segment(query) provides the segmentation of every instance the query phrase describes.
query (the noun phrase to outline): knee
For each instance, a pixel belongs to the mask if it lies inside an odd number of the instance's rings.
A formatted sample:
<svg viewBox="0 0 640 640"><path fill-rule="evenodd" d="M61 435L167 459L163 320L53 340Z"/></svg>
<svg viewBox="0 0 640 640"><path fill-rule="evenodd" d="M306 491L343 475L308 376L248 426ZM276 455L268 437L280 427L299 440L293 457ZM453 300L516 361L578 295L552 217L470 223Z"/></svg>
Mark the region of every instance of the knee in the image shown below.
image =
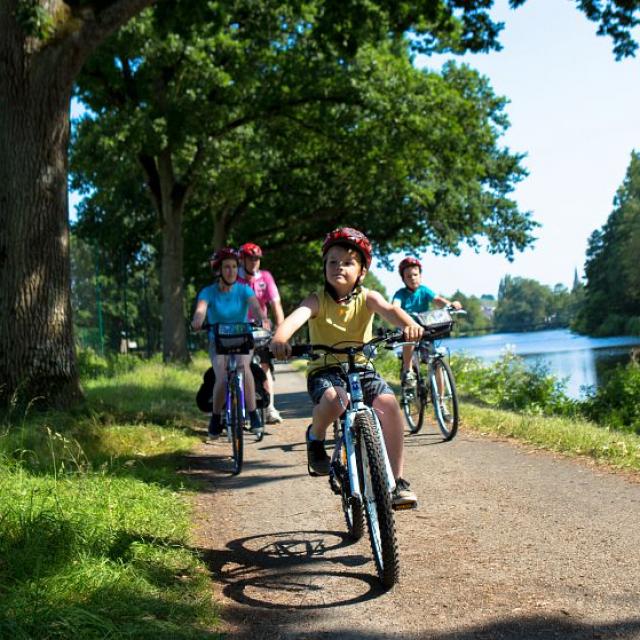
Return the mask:
<svg viewBox="0 0 640 640"><path fill-rule="evenodd" d="M391 394L383 394L376 397L373 403L373 408L383 415L387 414L400 413L400 408L395 396Z"/></svg>
<svg viewBox="0 0 640 640"><path fill-rule="evenodd" d="M321 402L329 409L335 412L339 410L341 414L346 406L348 398L345 390L339 387L329 387L322 396Z"/></svg>

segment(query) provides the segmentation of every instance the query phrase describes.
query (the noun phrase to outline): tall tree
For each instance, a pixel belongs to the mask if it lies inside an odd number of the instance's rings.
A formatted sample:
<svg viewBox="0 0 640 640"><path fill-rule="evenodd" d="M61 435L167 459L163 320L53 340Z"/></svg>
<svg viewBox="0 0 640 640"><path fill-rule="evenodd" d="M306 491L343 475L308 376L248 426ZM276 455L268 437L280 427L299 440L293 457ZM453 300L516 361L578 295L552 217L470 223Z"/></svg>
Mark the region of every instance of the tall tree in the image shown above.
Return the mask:
<svg viewBox="0 0 640 640"><path fill-rule="evenodd" d="M20 389L26 397L45 396L49 403L71 404L79 395L70 313L70 280L67 220L67 168L68 114L72 85L86 58L107 36L154 0L4 0L0 5L0 230L0 356L0 404L8 404ZM494 43L500 27L489 20L487 0L441 0L437 2L325 2L319 32L339 36L345 50L356 48L363 35L380 37L413 29L421 46L427 51L447 43L431 36L436 28L447 34L463 48L485 48ZM608 0L603 10L601 0L579 0L578 6L592 20L599 22L601 32L611 35L618 47L617 55L631 55L634 51L631 32L638 23L638 6L625 0ZM185 2L165 2L168 10ZM513 7L524 0L511 0Z"/></svg>
<svg viewBox="0 0 640 640"><path fill-rule="evenodd" d="M378 11L376 21L339 7L319 2L294 3L275 0L267 3L241 2L224 5L182 5L168 13L162 5L141 15L101 48L78 79L78 96L92 110L78 126L78 143L73 158L75 185L98 193L104 184L110 191L123 170L112 170L117 162L143 178L156 211L161 240L163 308L163 352L165 360L187 360L183 271L184 249L183 229L191 200L197 196L213 220L211 234L196 233L214 247L228 242L242 222L254 229L256 204L283 189L282 177L294 171L290 156L298 138L325 150L334 138L332 165L347 152L347 127L365 126L370 135L374 118L380 134L384 111L387 128L397 126L406 136L413 105L402 99L401 82L379 86L374 79L393 74L390 58L402 60L401 77L420 73L411 68L402 35L391 35L395 55L371 61L366 42L383 39L397 31L403 16ZM496 29L483 20L471 25L476 34L467 44L460 41L467 28L464 21L449 14L431 15L429 8L424 15L433 42L419 46L462 49L493 46ZM509 177L518 171L516 158L494 159L495 168L482 167L502 185L501 172ZM354 205L334 199L317 220L333 223ZM461 72L448 78L449 89L464 101L463 91L475 92ZM445 101L428 101L429 90L441 96L443 91L434 83L422 86L423 108L441 109ZM315 213L321 197L330 192L331 184L318 187L307 180L305 189L316 188ZM475 129L473 95L464 106L472 124L459 130ZM441 145L451 147L452 129L444 121ZM391 185L385 203L402 198L402 191ZM290 227L291 218L279 211L277 227ZM306 133L310 128L322 133L325 139L320 145ZM414 163L417 182L429 167ZM384 92L385 103L366 89ZM335 12L337 21L327 22L328 11ZM415 123L413 136L427 128ZM315 166L316 183L322 168ZM377 71L376 62L383 64L384 72ZM297 214L306 217L298 202ZM494 107L481 105L490 114ZM280 149L273 143L279 135ZM451 157L460 155L450 147Z"/></svg>
<svg viewBox="0 0 640 640"><path fill-rule="evenodd" d="M576 329L585 333L611 335L618 333L640 331L640 281L638 258L640 251L640 154L634 151L625 177L614 199L614 208L602 228L594 231L589 241L585 266L586 282L582 295L582 302L575 325Z"/></svg>

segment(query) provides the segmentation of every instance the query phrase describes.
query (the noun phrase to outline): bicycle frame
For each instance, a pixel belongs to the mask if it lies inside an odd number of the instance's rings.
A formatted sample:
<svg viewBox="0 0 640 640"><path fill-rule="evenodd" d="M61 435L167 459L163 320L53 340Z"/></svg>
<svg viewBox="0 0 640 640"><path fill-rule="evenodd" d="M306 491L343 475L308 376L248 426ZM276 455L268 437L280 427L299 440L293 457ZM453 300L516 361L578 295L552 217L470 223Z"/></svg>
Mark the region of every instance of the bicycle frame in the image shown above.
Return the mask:
<svg viewBox="0 0 640 640"><path fill-rule="evenodd" d="M347 455L347 465L352 497L362 502L363 498L358 475L356 462L354 420L356 414L360 411L370 411L374 418L375 427L382 443L384 440L381 425L374 411L364 403L364 399L359 372L348 372L347 377L349 400L344 416L341 421L343 425L342 436ZM389 491L392 492L395 488L395 482L387 452L386 447L382 447ZM341 444L338 440L335 445L332 459L334 463L339 453ZM351 361L348 366L351 370Z"/></svg>
<svg viewBox="0 0 640 640"><path fill-rule="evenodd" d="M232 387L236 380L239 395L238 399L241 409L243 422L246 421L246 415L245 396L243 380L243 373L238 371L237 362L235 354L231 354L227 356L227 380L226 391L225 412L227 425L231 424L231 413L233 409L232 396ZM232 437L228 429L228 438Z"/></svg>

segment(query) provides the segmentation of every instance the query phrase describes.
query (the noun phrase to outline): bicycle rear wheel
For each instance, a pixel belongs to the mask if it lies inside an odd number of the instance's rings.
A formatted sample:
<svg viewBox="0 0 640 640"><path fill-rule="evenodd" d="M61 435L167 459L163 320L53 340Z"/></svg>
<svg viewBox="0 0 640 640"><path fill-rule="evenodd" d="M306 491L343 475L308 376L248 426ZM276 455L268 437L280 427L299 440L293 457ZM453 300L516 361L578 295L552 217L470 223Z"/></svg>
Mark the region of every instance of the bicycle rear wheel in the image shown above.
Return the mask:
<svg viewBox="0 0 640 640"><path fill-rule="evenodd" d="M233 475L237 475L241 472L243 463L243 426L242 407L240 401L240 397L239 382L237 378L232 382L231 395L231 417L230 434L232 443L233 457Z"/></svg>
<svg viewBox="0 0 640 640"><path fill-rule="evenodd" d="M420 374L420 371L413 368L416 375L416 386L414 390L409 390L404 387L401 390L401 398L400 403L409 429L412 434L418 433L421 429L424 423L425 405L425 389L424 380Z"/></svg>
<svg viewBox="0 0 640 640"><path fill-rule="evenodd" d="M378 575L384 587L391 588L399 579L399 559L395 528L394 515L380 438L370 411L362 411L357 414L354 425L357 435L356 456L363 498L363 505L369 531L371 546Z"/></svg>
<svg viewBox="0 0 640 640"><path fill-rule="evenodd" d="M457 394L453 374L449 365L444 359L436 359L432 364L430 375L431 396L433 401L435 417L445 441L449 441L456 435L459 421L459 411Z"/></svg>
<svg viewBox="0 0 640 640"><path fill-rule="evenodd" d="M352 494L347 465L347 456L343 440L338 453L338 454L332 466L332 471L335 480L339 484L340 490L342 509L350 538L355 541L359 540L364 535L364 515L362 502L353 498ZM339 421L334 421L334 437L336 443L342 440L342 429Z"/></svg>

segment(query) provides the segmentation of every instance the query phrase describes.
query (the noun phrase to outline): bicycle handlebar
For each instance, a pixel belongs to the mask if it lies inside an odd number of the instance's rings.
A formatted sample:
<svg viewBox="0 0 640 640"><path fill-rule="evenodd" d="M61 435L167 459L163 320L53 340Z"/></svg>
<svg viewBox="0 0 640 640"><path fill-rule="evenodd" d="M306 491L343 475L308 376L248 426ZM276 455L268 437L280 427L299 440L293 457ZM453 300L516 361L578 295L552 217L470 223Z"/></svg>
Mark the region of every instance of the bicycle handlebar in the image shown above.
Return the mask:
<svg viewBox="0 0 640 640"><path fill-rule="evenodd" d="M322 351L326 353L348 355L364 351L367 347L371 347L382 342L392 343L396 343L402 340L404 336L402 330L391 331L389 330L384 330L384 334L378 336L367 342L356 345L342 347L338 347L330 345L305 343L307 344L299 344L291 346L291 355L299 357L304 356L314 356L316 351Z"/></svg>

